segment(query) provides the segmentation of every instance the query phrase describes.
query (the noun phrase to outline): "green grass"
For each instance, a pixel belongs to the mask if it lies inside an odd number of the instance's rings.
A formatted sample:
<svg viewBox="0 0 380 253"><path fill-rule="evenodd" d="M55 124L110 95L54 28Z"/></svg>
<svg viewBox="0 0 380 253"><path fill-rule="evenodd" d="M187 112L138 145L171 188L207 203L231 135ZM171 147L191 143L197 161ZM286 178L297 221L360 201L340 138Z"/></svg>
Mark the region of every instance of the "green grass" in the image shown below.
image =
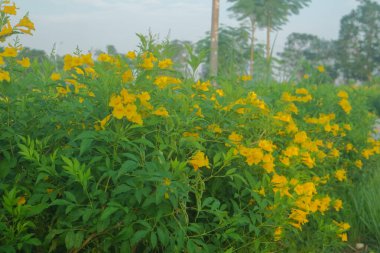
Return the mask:
<svg viewBox="0 0 380 253"><path fill-rule="evenodd" d="M380 252L380 161L373 165L377 167L371 178L369 178L367 182L363 182L363 185L352 190L351 194L353 209L355 213L352 214L352 226L353 224L352 237L358 242L365 243L370 248L376 252Z"/></svg>

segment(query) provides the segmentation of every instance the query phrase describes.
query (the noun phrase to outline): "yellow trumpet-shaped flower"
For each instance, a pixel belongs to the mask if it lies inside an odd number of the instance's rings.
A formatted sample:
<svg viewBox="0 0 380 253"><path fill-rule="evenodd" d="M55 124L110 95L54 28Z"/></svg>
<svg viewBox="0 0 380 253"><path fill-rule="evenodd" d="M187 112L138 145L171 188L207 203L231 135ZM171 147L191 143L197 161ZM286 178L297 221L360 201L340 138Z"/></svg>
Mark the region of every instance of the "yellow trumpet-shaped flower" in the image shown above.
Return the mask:
<svg viewBox="0 0 380 253"><path fill-rule="evenodd" d="M196 172L199 168L203 167L210 168L209 161L208 157L201 151L197 151L188 162L189 164L193 166L193 167Z"/></svg>
<svg viewBox="0 0 380 253"><path fill-rule="evenodd" d="M31 64L30 61L30 59L28 58L24 58L21 60L17 60L17 63L23 67L25 68L29 68Z"/></svg>

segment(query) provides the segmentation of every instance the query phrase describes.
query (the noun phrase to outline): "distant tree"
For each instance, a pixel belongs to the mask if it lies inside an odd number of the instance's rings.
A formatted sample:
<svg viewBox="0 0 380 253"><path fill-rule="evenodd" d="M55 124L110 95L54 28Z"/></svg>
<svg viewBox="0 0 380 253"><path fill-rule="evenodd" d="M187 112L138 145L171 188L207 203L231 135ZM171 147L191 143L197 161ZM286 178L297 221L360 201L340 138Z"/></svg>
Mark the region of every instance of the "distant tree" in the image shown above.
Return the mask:
<svg viewBox="0 0 380 253"><path fill-rule="evenodd" d="M22 51L20 52L19 56L22 57L27 57L31 59L32 60L36 59L40 62L45 59L48 59L48 57L47 53L43 50L33 49L28 47L24 47Z"/></svg>
<svg viewBox="0 0 380 253"><path fill-rule="evenodd" d="M218 39L219 19L219 9L220 1L218 0L212 0L212 17L211 32L210 53L210 76L212 77L216 77L218 73Z"/></svg>
<svg viewBox="0 0 380 253"><path fill-rule="evenodd" d="M107 54L116 56L118 53L116 47L113 45L108 45L107 44L106 49Z"/></svg>
<svg viewBox="0 0 380 253"><path fill-rule="evenodd" d="M258 7L258 1L236 0L230 0L229 1L234 3L228 10L232 11L236 16L239 21L243 20L248 19L250 23L250 51L249 72L249 76L253 76L254 69L255 51L255 34L257 26L257 20L263 20L262 16L263 14Z"/></svg>
<svg viewBox="0 0 380 253"><path fill-rule="evenodd" d="M271 56L271 32L274 30L278 30L287 22L290 15L297 14L299 13L300 9L308 5L312 0L228 0L234 4L228 9L236 14L239 20L249 19L251 26L251 38L250 61L250 74L253 75L254 49L255 31L257 27L262 28L266 28L267 33L266 46L266 58L269 63Z"/></svg>
<svg viewBox="0 0 380 253"><path fill-rule="evenodd" d="M380 72L380 5L376 2L369 0L362 0L360 5L348 15L344 16L341 20L341 26L339 34L338 47L338 66L345 79L351 79L365 81L371 81L374 73L375 74Z"/></svg>
<svg viewBox="0 0 380 253"><path fill-rule="evenodd" d="M316 36L315 35L299 33L293 33L288 36L283 52L279 53L282 72L286 74L282 77L287 80L295 77L300 79L307 70L307 68L320 65L324 66L329 76L334 80L337 76L337 71L335 67L336 63L336 42L334 41L323 40Z"/></svg>
<svg viewBox="0 0 380 253"><path fill-rule="evenodd" d="M244 73L248 65L249 59L249 52L250 48L249 43L249 32L247 27L240 27L236 28L232 27L220 27L218 37L219 37L218 44L219 51L218 62L218 68L219 76L227 78L242 74ZM208 56L205 62L209 62L208 60L210 57L210 51L208 50L210 41L209 36L206 36L205 38L197 42L196 49L197 52L201 52L206 51ZM209 63L204 65L204 70L206 74L210 74L210 67Z"/></svg>

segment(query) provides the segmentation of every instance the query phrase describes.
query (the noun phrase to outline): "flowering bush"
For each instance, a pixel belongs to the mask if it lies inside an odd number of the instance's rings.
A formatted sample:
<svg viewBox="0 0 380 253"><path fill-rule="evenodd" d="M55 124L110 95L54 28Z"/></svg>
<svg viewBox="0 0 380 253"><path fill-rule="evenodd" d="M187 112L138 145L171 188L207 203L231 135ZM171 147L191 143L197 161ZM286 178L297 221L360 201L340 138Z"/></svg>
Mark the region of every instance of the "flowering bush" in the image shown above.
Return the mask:
<svg viewBox="0 0 380 253"><path fill-rule="evenodd" d="M278 250L305 252L333 252L345 245L350 227L345 218L351 207L345 200L345 191L371 174L370 166L380 153L380 143L369 136L374 117L369 114L359 88L338 88L331 86L268 86L251 89L238 84L222 84L215 88L207 81L186 80L174 67L176 63L167 58L161 46L148 43L138 51L133 51L121 56L102 54L95 60L91 54L65 55L63 69L58 71L51 67L49 72L26 59L15 60L19 66L12 63L12 58L3 65L9 74L0 84L0 195L0 251L54 251L171 252L183 251L190 252L272 252ZM17 57L18 48L12 46L1 53L2 57ZM2 5L2 15L8 17L14 5ZM35 29L28 20L27 33ZM2 32L8 25L8 21L2 24ZM30 73L29 67L41 75Z"/></svg>

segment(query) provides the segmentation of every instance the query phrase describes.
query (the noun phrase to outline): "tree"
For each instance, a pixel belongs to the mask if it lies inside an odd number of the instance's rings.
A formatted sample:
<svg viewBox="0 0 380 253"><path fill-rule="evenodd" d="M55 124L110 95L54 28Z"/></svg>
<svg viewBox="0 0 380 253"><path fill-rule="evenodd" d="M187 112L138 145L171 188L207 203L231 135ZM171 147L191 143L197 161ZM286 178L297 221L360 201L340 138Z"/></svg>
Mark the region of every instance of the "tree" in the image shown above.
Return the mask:
<svg viewBox="0 0 380 253"><path fill-rule="evenodd" d="M341 20L341 26L339 34L338 47L338 66L345 79L351 79L363 81L371 81L374 73L380 73L380 5L377 3L370 0L362 0L360 5L348 15L344 16Z"/></svg>
<svg viewBox="0 0 380 253"><path fill-rule="evenodd" d="M218 38L219 18L219 4L220 4L219 0L213 0L212 5L212 14L211 35L211 40L210 49L211 47L210 56L210 73L211 77L216 77L218 73Z"/></svg>
<svg viewBox="0 0 380 253"><path fill-rule="evenodd" d="M245 70L249 61L249 52L250 48L249 43L249 32L247 27L240 27L236 28L232 27L222 27L219 29L218 38L219 36L218 45L219 53L218 58L218 62L219 76L225 78L232 78L237 76L244 73L240 73ZM208 60L211 56L209 49L210 41L210 36L206 36L205 38L197 42L196 49L196 53L207 51L208 59L207 57L206 62L210 62ZM206 73L210 73L211 69L210 65L205 64L203 69Z"/></svg>
<svg viewBox="0 0 380 253"><path fill-rule="evenodd" d="M281 69L284 74L283 79L288 80L295 77L299 79L303 77L303 74L307 72L308 68L320 65L324 66L328 75L334 80L337 76L337 71L335 67L336 61L336 42L334 41L323 40L316 36L315 35L299 33L293 33L288 36L283 52L279 53L280 59Z"/></svg>
<svg viewBox="0 0 380 253"><path fill-rule="evenodd" d="M234 0L230 0L229 1L235 3L227 10L229 10L236 14L238 20L241 21L247 19L249 20L250 24L250 30L251 34L250 39L250 51L249 72L249 76L253 76L254 69L255 49L254 51L255 45L255 35L257 24L257 20L263 19L259 16L263 14L258 11L260 10L257 5L257 1L248 1Z"/></svg>
<svg viewBox="0 0 380 253"><path fill-rule="evenodd" d="M278 30L288 21L288 17L293 14L298 14L300 9L308 5L312 0L228 0L234 4L228 9L234 12L237 16L239 20L250 19L251 29L250 73L253 74L254 48L255 33L256 27L262 28L266 28L267 32L266 47L266 57L269 64L271 56L271 32L274 30Z"/></svg>

